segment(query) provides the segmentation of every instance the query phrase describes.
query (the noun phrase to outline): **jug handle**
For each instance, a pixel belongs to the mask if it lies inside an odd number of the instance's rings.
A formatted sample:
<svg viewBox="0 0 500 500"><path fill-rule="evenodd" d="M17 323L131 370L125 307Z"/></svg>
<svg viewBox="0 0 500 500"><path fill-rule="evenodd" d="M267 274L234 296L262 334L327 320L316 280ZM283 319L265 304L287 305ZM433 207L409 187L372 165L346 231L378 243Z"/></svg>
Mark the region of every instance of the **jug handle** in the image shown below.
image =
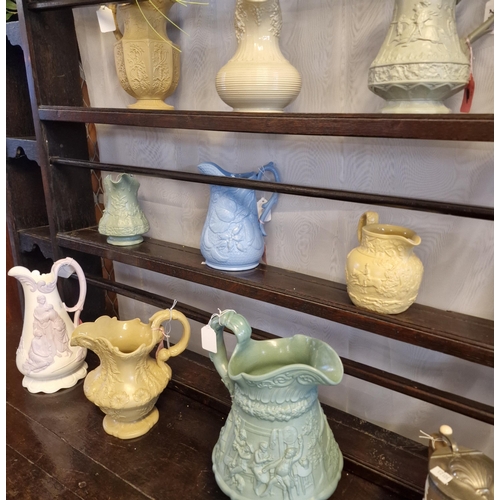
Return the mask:
<svg viewBox="0 0 500 500"><path fill-rule="evenodd" d="M358 224L357 234L359 242L361 242L362 238L362 230L364 226L371 224L378 224L379 220L379 216L378 213L369 211L363 214L360 218Z"/></svg>
<svg viewBox="0 0 500 500"><path fill-rule="evenodd" d="M235 335L237 340L237 347L244 347L250 339L251 335L251 328L247 321L244 317L232 310L226 310L219 314L212 317L209 324L216 334L217 346L217 353L210 353L209 356L221 378L223 382L232 396L234 392L234 383L230 378L228 374L228 358L223 335L224 327L228 327Z"/></svg>
<svg viewBox="0 0 500 500"><path fill-rule="evenodd" d="M116 12L116 4L113 4L109 5L110 10L111 9L115 23L116 28L113 33L114 33L116 40L119 41L122 39L123 35L120 30L118 24Z"/></svg>
<svg viewBox="0 0 500 500"><path fill-rule="evenodd" d="M270 199L266 203L262 205L263 210L261 215L259 219L260 227L263 236L267 236L264 227L264 222L267 216L271 209L277 202L278 193L273 193ZM260 180L265 172L270 171L274 176L276 182L281 182L279 174L275 166L274 162L270 162L258 170L257 179Z"/></svg>
<svg viewBox="0 0 500 500"><path fill-rule="evenodd" d="M72 269L76 272L78 278L80 291L78 300L75 306L71 307L67 307L63 302L64 309L68 312L75 312L73 323L76 329L79 323L79 318L86 298L87 286L85 275L80 265L73 259L68 257L55 262L51 270L55 277L60 276L67 278L73 274Z"/></svg>
<svg viewBox="0 0 500 500"><path fill-rule="evenodd" d="M157 343L162 339L163 334L160 328L162 322L169 320L176 320L180 322L183 328L183 332L180 340L174 345L169 348L162 348L158 353L157 357L158 363L167 361L171 357L181 354L187 347L190 338L191 330L190 325L186 317L180 312L174 309L167 309L156 312L149 320L150 326L153 331L153 333L157 335Z"/></svg>
<svg viewBox="0 0 500 500"><path fill-rule="evenodd" d="M494 22L494 13L491 16L474 30L466 37L461 40L462 50L467 54L470 50L467 44L472 44L472 43L486 34L491 26Z"/></svg>

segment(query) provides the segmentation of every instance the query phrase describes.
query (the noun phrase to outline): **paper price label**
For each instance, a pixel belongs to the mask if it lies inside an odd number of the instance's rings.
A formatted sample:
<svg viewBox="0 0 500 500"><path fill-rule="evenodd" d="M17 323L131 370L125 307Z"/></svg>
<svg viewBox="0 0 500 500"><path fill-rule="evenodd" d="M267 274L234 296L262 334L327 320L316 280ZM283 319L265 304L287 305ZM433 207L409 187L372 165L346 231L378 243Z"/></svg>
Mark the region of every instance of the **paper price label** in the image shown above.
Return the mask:
<svg viewBox="0 0 500 500"><path fill-rule="evenodd" d="M263 205L269 201L265 198L263 197L258 200L257 205L258 214L259 220L261 216L263 211ZM266 217L267 218L261 222L269 222L271 219L271 212L269 212Z"/></svg>
<svg viewBox="0 0 500 500"><path fill-rule="evenodd" d="M437 466L430 470L430 471L439 481L446 485L453 479L453 476L444 471L441 467Z"/></svg>
<svg viewBox="0 0 500 500"><path fill-rule="evenodd" d="M485 21L494 14L494 0L488 0L485 6L484 21Z"/></svg>
<svg viewBox="0 0 500 500"><path fill-rule="evenodd" d="M116 30L116 25L112 10L104 5L101 5L99 9L96 12L101 32L104 33L114 31Z"/></svg>
<svg viewBox="0 0 500 500"><path fill-rule="evenodd" d="M488 1L485 6L484 21L485 21L494 14L494 0L488 0ZM492 29L490 33L490 34L494 34Z"/></svg>
<svg viewBox="0 0 500 500"><path fill-rule="evenodd" d="M217 347L216 332L212 329L210 325L205 325L201 330L202 348L208 351L213 353L217 353Z"/></svg>

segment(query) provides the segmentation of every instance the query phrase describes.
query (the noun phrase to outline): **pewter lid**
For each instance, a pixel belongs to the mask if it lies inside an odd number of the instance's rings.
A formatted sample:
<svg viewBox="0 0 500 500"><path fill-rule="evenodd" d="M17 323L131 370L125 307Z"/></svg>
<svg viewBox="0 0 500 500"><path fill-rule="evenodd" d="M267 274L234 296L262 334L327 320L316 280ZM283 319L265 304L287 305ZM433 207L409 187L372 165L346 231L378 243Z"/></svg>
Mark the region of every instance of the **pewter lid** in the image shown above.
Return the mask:
<svg viewBox="0 0 500 500"><path fill-rule="evenodd" d="M458 446L452 437L452 428L444 424L439 430L441 437L447 445L434 451L429 460L429 479L433 484L447 499L454 500L494 500L494 473L493 460L486 456L482 452Z"/></svg>

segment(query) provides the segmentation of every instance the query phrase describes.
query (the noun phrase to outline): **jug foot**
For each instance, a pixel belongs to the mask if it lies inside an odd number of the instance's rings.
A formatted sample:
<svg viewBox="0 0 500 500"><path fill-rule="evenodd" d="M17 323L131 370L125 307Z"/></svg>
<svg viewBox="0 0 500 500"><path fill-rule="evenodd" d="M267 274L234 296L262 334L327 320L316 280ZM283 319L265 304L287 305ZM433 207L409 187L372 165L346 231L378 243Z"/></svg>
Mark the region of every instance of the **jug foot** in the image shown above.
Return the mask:
<svg viewBox="0 0 500 500"><path fill-rule="evenodd" d="M103 427L106 433L121 439L132 439L146 434L158 421L159 417L159 411L155 406L152 411L147 415L145 417L135 421L129 422L124 422L116 420L109 415L104 416Z"/></svg>
<svg viewBox="0 0 500 500"><path fill-rule="evenodd" d="M171 110L175 109L174 106L166 104L162 100L158 99L140 99L135 103L128 105L127 108L132 109L146 109L167 110Z"/></svg>
<svg viewBox="0 0 500 500"><path fill-rule="evenodd" d="M240 108L233 108L234 113L235 112L242 112L263 113L284 113L284 112L283 108L275 108L271 107L267 108L252 108L242 107Z"/></svg>
<svg viewBox="0 0 500 500"><path fill-rule="evenodd" d="M227 265L223 264L210 262L207 259L206 265L214 269L226 271L243 271L250 270L256 268L259 264L260 260L256 262L250 264L236 265L227 264Z"/></svg>
<svg viewBox="0 0 500 500"><path fill-rule="evenodd" d="M118 246L125 246L138 244L144 241L141 235L135 235L133 236L108 236L107 243Z"/></svg>
<svg viewBox="0 0 500 500"><path fill-rule="evenodd" d="M22 384L30 393L37 393L41 392L49 394L56 392L61 389L73 387L78 381L87 375L87 369L88 365L85 361L73 372L63 377L44 380L32 378L27 375L22 379Z"/></svg>
<svg viewBox="0 0 500 500"><path fill-rule="evenodd" d="M416 100L401 101L388 101L385 107L381 109L381 113L408 114L448 114L452 111L440 101L434 101L424 100L420 101Z"/></svg>

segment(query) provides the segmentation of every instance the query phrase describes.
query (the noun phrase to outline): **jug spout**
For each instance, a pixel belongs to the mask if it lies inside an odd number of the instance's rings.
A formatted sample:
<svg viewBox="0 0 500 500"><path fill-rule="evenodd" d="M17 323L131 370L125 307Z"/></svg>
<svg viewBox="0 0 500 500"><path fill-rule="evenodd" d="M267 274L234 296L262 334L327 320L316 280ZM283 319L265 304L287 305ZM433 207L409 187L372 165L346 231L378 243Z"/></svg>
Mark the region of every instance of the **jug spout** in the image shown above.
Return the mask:
<svg viewBox="0 0 500 500"><path fill-rule="evenodd" d="M8 271L8 275L13 277L19 280L20 277L25 276L31 275L31 271L30 271L26 268L22 266L15 266Z"/></svg>

